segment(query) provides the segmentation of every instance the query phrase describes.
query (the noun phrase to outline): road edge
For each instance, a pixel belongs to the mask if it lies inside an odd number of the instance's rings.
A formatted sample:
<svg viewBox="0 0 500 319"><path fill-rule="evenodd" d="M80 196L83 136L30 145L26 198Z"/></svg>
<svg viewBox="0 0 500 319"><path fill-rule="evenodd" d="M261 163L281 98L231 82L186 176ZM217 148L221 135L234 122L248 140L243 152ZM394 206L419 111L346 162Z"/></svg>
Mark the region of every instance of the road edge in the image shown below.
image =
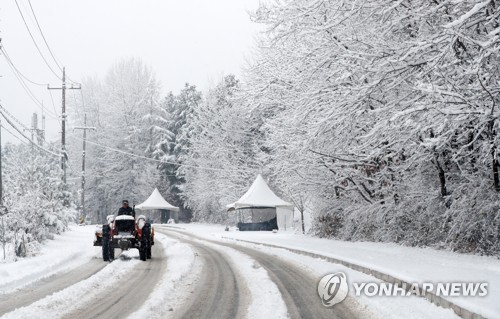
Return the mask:
<svg viewBox="0 0 500 319"><path fill-rule="evenodd" d="M411 283L379 271L363 266L337 258L288 247L277 245L234 238L222 236L221 239L231 240L253 244L274 248L284 249L294 253L311 257L325 260L332 263L340 264L351 269L373 276L388 283L401 285L405 284L408 289L411 287ZM440 307L453 310L455 314L464 319L488 319L479 314L464 308L431 292L426 291L424 296L418 296L426 299L432 303Z"/></svg>

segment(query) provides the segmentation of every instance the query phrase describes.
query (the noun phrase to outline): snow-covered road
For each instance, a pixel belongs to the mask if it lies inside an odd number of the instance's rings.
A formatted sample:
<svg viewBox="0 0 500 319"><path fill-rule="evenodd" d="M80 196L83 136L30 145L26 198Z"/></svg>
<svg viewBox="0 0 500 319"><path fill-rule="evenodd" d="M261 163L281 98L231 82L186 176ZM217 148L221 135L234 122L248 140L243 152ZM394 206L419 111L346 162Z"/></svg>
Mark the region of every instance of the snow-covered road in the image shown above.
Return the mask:
<svg viewBox="0 0 500 319"><path fill-rule="evenodd" d="M355 298L349 295L345 301L330 308L324 308L317 294L317 285L320 278L334 268L347 273L352 280L374 280L365 275L326 261L299 255L285 250L220 239L198 237L199 233L157 225L153 258L145 262L140 261L136 250L124 252L115 261L108 263L102 261L98 247L92 247L93 227L78 227L48 243L40 255L12 263L0 264L0 315L4 318L105 318L113 317L128 318L264 318L270 315L274 318L457 318L451 311L433 305L421 298Z"/></svg>
<svg viewBox="0 0 500 319"><path fill-rule="evenodd" d="M271 310L274 318L362 318L361 314L356 309L352 309L346 304L341 304L333 308L324 308L317 296L317 280L305 271L290 263L263 252L233 244L202 240L194 236L168 231L169 236L176 237L183 241L193 244L196 249L216 251L219 259L237 269L240 273L241 280L236 285L240 291L231 294L230 298L214 298L210 307L206 308L193 305L188 313L180 316L194 318L240 318L246 315L250 318L264 318ZM221 316L216 312L212 312L209 308L218 307L231 303L233 307L242 304L235 300L230 300L245 292L247 289L252 299L247 311L239 309L240 316ZM226 278L220 278L222 282L226 280L234 281L235 277L227 273ZM245 269L245 264L249 265L249 269ZM209 271L210 278L213 272Z"/></svg>
<svg viewBox="0 0 500 319"><path fill-rule="evenodd" d="M86 279L93 275L106 266L107 265L98 259L94 259L68 272L62 272L47 278L44 278L34 283L9 294L0 294L0 316L17 308L29 305L45 297Z"/></svg>

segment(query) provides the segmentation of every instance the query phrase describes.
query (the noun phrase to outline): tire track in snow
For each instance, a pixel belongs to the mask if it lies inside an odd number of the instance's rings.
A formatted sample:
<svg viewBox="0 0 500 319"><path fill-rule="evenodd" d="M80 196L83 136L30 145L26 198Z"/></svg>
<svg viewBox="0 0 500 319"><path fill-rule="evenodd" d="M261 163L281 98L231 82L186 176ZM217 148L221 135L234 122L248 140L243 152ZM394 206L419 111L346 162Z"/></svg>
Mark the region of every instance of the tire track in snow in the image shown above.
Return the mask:
<svg viewBox="0 0 500 319"><path fill-rule="evenodd" d="M190 288L191 293L183 304L179 304L179 309L173 309L172 315L167 317L176 318L241 318L245 316L248 302L245 292L245 288L240 284L241 280L231 264L227 261L227 257L218 251L198 242L194 240L190 240L172 233L161 230L161 232L190 245L198 254L204 260L201 275L196 285Z"/></svg>
<svg viewBox="0 0 500 319"><path fill-rule="evenodd" d="M93 318L125 318L141 307L165 272L167 262L164 250L162 244L158 243L152 247L152 258L145 261L137 260L135 266L119 278L115 278L112 273L106 280L108 286L104 289L99 289L99 293L92 298L69 313L65 314L64 318L78 319ZM137 250L133 250L138 254Z"/></svg>
<svg viewBox="0 0 500 319"><path fill-rule="evenodd" d="M363 316L357 312L357 310L351 309L346 305L341 303L332 308L325 308L317 295L317 288L318 280L302 269L277 257L249 248L234 244L204 239L195 235L170 229L170 231L175 232L178 236L194 238L200 241L230 248L240 252L255 260L259 264L268 272L269 276L278 288L288 309L288 313L291 318L357 318ZM273 309L267 309L272 313Z"/></svg>
<svg viewBox="0 0 500 319"><path fill-rule="evenodd" d="M138 259L138 252L129 251L121 254L119 259L109 264L103 262L106 266L101 270L89 278L39 300L28 306L20 308L5 314L1 318L13 318L17 319L24 318L38 318L42 316L45 318L61 318L65 316L76 318L80 317L87 318L92 317L89 311L100 297L106 298L112 290L113 285L128 281L135 268L143 262Z"/></svg>
<svg viewBox="0 0 500 319"><path fill-rule="evenodd" d="M93 259L88 263L86 264L71 270L65 273L59 274L44 278L32 284L14 292L6 294L0 294L0 316L16 309L27 306L47 296L64 289L83 280L85 280L104 268L107 264L101 261L103 260Z"/></svg>

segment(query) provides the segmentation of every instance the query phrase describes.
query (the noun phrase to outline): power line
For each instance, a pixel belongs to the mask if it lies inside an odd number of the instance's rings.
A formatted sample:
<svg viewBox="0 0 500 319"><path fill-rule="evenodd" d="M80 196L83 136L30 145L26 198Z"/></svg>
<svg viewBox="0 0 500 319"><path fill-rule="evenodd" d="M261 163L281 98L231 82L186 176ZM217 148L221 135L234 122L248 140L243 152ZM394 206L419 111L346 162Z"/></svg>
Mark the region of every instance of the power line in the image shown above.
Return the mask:
<svg viewBox="0 0 500 319"><path fill-rule="evenodd" d="M2 124L0 124L1 129L2 128L13 137L20 141L21 143L25 145L30 145L23 140L15 134L13 133Z"/></svg>
<svg viewBox="0 0 500 319"><path fill-rule="evenodd" d="M6 114L17 123L25 130L28 130L28 128L15 117L6 109L1 105L0 106L0 112L2 111Z"/></svg>
<svg viewBox="0 0 500 319"><path fill-rule="evenodd" d="M44 108L42 103L36 98L34 94L28 86L24 81L20 74L15 70L17 70L13 64L9 63L8 64L12 71L14 75L20 84L23 89L34 103L40 108L43 110ZM51 114L51 112L47 110L48 111L48 115L53 118L58 120L58 115L56 114ZM5 52L4 48L0 48L0 51L5 54L3 55L7 58L6 52ZM11 59L7 59L8 63Z"/></svg>
<svg viewBox="0 0 500 319"><path fill-rule="evenodd" d="M24 129L22 130L27 130L29 131L30 129L14 116L5 108L0 104L0 112L4 112L2 114L5 118L5 114L7 114L11 119L12 120L18 124ZM43 140L49 147L50 145L46 140Z"/></svg>
<svg viewBox="0 0 500 319"><path fill-rule="evenodd" d="M39 83L34 81L30 79L21 72L19 70L12 61L6 50L4 44L0 49L2 52L8 63L9 64L12 66L19 75L29 82L35 85L41 86L45 86L47 84L45 83Z"/></svg>
<svg viewBox="0 0 500 319"><path fill-rule="evenodd" d="M3 112L4 108L2 106L2 111L0 111L0 113L12 128L13 128L23 137L27 140L33 145L34 145L41 150L47 153L58 157L62 157L62 155L53 152L44 148L33 141L28 137L18 128L12 122Z"/></svg>
<svg viewBox="0 0 500 319"><path fill-rule="evenodd" d="M61 72L62 70L62 69L60 65L54 55L50 47L47 42L43 32L41 28L35 13L30 0L28 0L29 5L32 13L35 19L36 23L37 26L40 33L41 34L45 44L54 61L58 67Z"/></svg>
<svg viewBox="0 0 500 319"><path fill-rule="evenodd" d="M97 146L101 148L110 150L119 153L142 159L151 161L159 163L176 165L180 167L186 167L200 169L220 171L234 171L238 169L225 169L221 168L207 167L178 163L162 160L160 160L144 156L138 155L124 151L114 148L97 143L92 141L86 140L87 143ZM75 136L72 137L80 141L84 141L81 139Z"/></svg>
<svg viewBox="0 0 500 319"><path fill-rule="evenodd" d="M16 5L21 16L25 26L37 50L45 63L52 73L59 79L61 79L58 75L53 69L48 62L42 53L38 45L35 40L31 31L28 25L20 7L17 0L15 0Z"/></svg>

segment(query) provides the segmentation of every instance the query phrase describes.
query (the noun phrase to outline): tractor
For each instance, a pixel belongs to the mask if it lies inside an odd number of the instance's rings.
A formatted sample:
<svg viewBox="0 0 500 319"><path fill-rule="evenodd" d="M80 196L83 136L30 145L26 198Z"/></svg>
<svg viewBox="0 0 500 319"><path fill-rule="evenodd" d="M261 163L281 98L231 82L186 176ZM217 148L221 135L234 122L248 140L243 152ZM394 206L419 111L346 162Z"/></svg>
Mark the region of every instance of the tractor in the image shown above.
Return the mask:
<svg viewBox="0 0 500 319"><path fill-rule="evenodd" d="M95 233L94 246L102 246L102 256L104 261L109 261L115 259L115 248L119 248L123 251L135 248L139 249L140 260L145 261L151 258L151 246L154 245L154 230L144 215L139 215L137 219L129 215L121 215L114 217L114 215L108 215L106 224L99 226Z"/></svg>

